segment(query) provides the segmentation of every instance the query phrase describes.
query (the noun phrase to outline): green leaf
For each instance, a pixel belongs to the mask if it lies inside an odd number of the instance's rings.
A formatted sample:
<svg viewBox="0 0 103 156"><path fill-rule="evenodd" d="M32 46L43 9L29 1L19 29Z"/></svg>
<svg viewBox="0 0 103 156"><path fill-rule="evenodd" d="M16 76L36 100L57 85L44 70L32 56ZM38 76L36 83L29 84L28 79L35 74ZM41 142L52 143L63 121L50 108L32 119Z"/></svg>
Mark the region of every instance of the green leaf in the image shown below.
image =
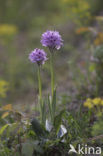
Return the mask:
<svg viewBox="0 0 103 156"><path fill-rule="evenodd" d="M42 112L42 121L43 125L45 125L46 119L46 103L47 102L43 101Z"/></svg>
<svg viewBox="0 0 103 156"><path fill-rule="evenodd" d="M50 100L50 96L48 95L47 103L49 108L49 111L51 119L52 119L52 109Z"/></svg>
<svg viewBox="0 0 103 156"><path fill-rule="evenodd" d="M57 134L58 132L59 131L62 120L64 113L65 115L65 110L63 110L56 116L55 117L54 121L54 125L56 132Z"/></svg>
<svg viewBox="0 0 103 156"><path fill-rule="evenodd" d="M103 135L103 127L102 129L103 125L103 120L101 120L96 122L95 122L93 126L92 127L92 135L94 136Z"/></svg>
<svg viewBox="0 0 103 156"><path fill-rule="evenodd" d="M4 131L9 125L10 124L8 124L4 125L1 129L0 127L0 134L1 136Z"/></svg>

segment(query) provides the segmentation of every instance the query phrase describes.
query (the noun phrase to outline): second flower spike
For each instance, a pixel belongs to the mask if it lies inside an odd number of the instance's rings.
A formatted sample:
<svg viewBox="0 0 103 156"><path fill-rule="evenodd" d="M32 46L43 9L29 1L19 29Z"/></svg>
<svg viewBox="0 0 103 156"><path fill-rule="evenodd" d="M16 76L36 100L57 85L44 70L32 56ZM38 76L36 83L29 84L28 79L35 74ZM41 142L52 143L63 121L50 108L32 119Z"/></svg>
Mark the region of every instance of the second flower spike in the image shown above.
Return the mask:
<svg viewBox="0 0 103 156"><path fill-rule="evenodd" d="M38 48L34 49L29 55L29 58L32 63L38 63L36 64L40 65L44 64L47 59L47 55L43 49L39 49Z"/></svg>

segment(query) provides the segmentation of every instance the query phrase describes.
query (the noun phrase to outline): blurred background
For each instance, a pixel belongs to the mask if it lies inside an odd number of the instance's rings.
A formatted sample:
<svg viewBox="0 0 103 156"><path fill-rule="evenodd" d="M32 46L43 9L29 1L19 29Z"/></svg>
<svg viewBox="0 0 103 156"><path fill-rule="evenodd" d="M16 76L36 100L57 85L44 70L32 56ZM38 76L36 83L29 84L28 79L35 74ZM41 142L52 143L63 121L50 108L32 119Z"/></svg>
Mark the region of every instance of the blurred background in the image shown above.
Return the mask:
<svg viewBox="0 0 103 156"><path fill-rule="evenodd" d="M86 75L85 69L88 65L88 61L91 54L89 48L91 44L99 44L97 39L94 43L93 42L96 37L95 30L91 38L91 34L86 33L89 29L88 27L94 28L100 30L99 24L103 21L102 14L103 16L103 0L47 0L21 0L0 0L0 87L0 93L1 99L0 103L11 103L14 105L24 105L28 107L34 103L36 96L38 92L37 77L37 70L36 65L30 63L28 59L28 55L34 48L38 47L42 48L40 41L42 33L49 29L53 30L55 29L59 31L64 41L64 45L60 51L56 53L55 60L56 80L58 87L58 93L64 96L68 95L73 94L79 89L79 85L84 82L89 86ZM50 83L49 60L48 61L43 68L42 74L44 94L50 89L48 87ZM98 18L99 22L97 21L97 16L102 18ZM49 51L45 48L44 48L47 53ZM101 39L103 42L103 35ZM82 31L84 33L81 35ZM7 94L4 93L7 91Z"/></svg>

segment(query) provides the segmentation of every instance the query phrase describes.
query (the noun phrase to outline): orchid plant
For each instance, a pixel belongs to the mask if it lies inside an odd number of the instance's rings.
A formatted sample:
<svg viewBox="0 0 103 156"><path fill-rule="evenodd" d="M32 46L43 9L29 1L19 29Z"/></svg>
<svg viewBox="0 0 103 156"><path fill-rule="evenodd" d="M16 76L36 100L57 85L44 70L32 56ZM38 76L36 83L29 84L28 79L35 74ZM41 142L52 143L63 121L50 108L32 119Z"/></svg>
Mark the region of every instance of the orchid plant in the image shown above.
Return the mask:
<svg viewBox="0 0 103 156"><path fill-rule="evenodd" d="M54 72L54 57L55 51L60 49L63 44L63 40L62 40L61 36L58 31L51 31L48 30L42 34L41 41L42 46L49 48L50 56L50 64L51 80L51 96L48 96L48 105L50 114L50 118L53 125L54 123L55 114L56 108L56 93ZM45 124L44 111L47 108L43 108L45 107L44 101L43 103L42 92L42 86L40 73L41 67L45 62L47 59L47 55L44 50L40 49L36 49L30 53L29 58L32 63L37 63L38 67L38 75L39 91L39 98L40 110L41 120L43 124Z"/></svg>
<svg viewBox="0 0 103 156"><path fill-rule="evenodd" d="M42 123L46 122L44 120L43 111L44 103L43 105L42 91L42 86L41 77L40 70L41 72L41 67L45 62L47 60L47 56L44 50L40 49L36 49L38 48L34 49L34 51L33 51L29 54L29 58L32 63L37 63L38 67L38 79L39 93L39 98L40 110L40 114Z"/></svg>

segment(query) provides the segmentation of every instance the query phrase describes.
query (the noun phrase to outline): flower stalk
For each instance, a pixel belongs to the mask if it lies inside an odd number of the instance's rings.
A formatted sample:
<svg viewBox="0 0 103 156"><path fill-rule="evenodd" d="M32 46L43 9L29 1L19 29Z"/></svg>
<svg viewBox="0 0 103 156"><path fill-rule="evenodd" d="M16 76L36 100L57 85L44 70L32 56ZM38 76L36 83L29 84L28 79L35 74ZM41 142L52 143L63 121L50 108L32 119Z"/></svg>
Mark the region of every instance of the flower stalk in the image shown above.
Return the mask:
<svg viewBox="0 0 103 156"><path fill-rule="evenodd" d="M55 79L54 81L54 62L53 59L54 59L53 55L54 57L53 53L50 53L50 61L51 75L51 88L52 98L54 94Z"/></svg>
<svg viewBox="0 0 103 156"><path fill-rule="evenodd" d="M42 93L42 88L41 75L40 73L41 67L42 66L38 65L38 79L39 93L39 99L40 113L40 117L43 124L43 111L42 113L43 106Z"/></svg>
<svg viewBox="0 0 103 156"><path fill-rule="evenodd" d="M38 81L39 89L39 93L40 101L42 101L42 86L40 73L40 68L42 67L38 66Z"/></svg>
<svg viewBox="0 0 103 156"><path fill-rule="evenodd" d="M54 53L53 49L49 49L50 51L50 65L51 79L51 88L52 98L50 104L51 102L50 106L51 104L51 120L54 125L55 112L56 108L56 93L55 86L55 82L54 75L55 77L54 72ZM50 111L50 110L49 109L49 111Z"/></svg>

